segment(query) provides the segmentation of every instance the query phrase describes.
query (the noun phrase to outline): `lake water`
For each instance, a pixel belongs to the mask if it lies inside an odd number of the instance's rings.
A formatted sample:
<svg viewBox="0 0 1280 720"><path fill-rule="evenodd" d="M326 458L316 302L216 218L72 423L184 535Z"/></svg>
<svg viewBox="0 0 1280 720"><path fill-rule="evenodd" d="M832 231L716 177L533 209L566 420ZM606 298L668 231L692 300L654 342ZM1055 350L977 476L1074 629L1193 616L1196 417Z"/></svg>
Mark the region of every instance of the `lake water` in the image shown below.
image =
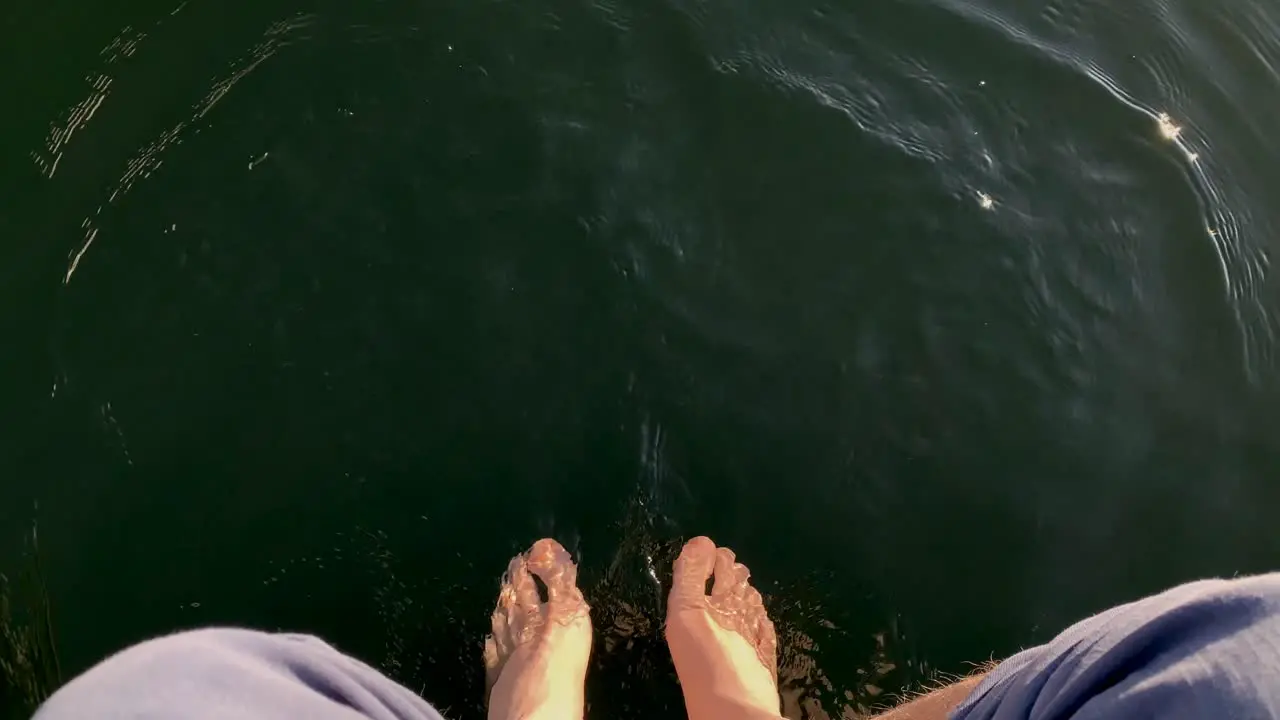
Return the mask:
<svg viewBox="0 0 1280 720"><path fill-rule="evenodd" d="M179 628L226 623L315 632L381 668L463 720L483 717L480 642L505 560L539 536L554 535L579 556L598 631L589 717L678 718L684 712L660 635L665 573L680 539L707 533L748 562L782 631L789 716L846 718L909 686L1046 639L1080 615L1189 579L1280 567L1280 384L1277 380L1276 188L1280 188L1280 7L1263 0L876 0L359 0L136 0L92 8L63 0L9 0L0 23L0 569L16 574L34 521L66 675L129 643Z"/></svg>

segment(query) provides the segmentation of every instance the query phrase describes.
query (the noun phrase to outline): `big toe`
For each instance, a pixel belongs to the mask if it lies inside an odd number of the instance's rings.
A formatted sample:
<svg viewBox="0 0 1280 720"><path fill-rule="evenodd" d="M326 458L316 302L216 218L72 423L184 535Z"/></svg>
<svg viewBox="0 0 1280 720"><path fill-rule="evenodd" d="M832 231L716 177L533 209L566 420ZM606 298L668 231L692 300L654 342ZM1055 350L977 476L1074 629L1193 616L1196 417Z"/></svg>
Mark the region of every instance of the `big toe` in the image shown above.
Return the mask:
<svg viewBox="0 0 1280 720"><path fill-rule="evenodd" d="M566 600L572 600L577 588L577 568L567 550L554 539L546 538L536 542L527 553L529 570L541 581L546 590L548 601L553 603Z"/></svg>
<svg viewBox="0 0 1280 720"><path fill-rule="evenodd" d="M546 599L552 617L561 621L566 621L589 610L577 583L577 567L567 550L554 539L547 538L538 541L532 546L527 554L527 563L530 572L540 580L546 593Z"/></svg>
<svg viewBox="0 0 1280 720"><path fill-rule="evenodd" d="M673 567L673 581L671 593L672 603L677 605L703 607L706 601L706 581L710 578L715 567L717 556L717 549L713 541L703 535L692 539L685 544Z"/></svg>

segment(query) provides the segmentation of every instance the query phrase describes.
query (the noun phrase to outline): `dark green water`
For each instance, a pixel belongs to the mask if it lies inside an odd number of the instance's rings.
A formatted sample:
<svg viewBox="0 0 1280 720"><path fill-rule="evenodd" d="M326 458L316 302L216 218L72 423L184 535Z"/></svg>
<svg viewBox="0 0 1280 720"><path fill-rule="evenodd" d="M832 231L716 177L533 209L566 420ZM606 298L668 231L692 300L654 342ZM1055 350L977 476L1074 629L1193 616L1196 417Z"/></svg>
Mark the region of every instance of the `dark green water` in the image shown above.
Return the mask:
<svg viewBox="0 0 1280 720"><path fill-rule="evenodd" d="M590 717L680 717L682 708L659 635L662 573L678 540L703 532L740 551L784 632L788 681L814 718L877 702L867 683L889 692L1047 638L1078 616L1184 580L1280 567L1280 385L1277 381L1276 188L1280 187L1280 9L1262 0L877 1L559 0L147 1L88 7L61 0L8 0L0 21L0 570L23 566L22 541L36 517L63 665L72 674L123 645L178 628L225 623L316 632L383 669L462 719L483 717L479 644L505 560L538 536L555 535L579 555L599 634Z"/></svg>

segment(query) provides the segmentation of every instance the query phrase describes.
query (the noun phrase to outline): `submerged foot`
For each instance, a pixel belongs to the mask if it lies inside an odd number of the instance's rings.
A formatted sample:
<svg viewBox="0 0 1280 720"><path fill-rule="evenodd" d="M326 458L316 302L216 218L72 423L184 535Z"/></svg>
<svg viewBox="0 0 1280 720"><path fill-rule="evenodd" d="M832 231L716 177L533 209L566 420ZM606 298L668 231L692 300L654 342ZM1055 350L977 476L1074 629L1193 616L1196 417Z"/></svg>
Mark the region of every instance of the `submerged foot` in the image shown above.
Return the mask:
<svg viewBox="0 0 1280 720"><path fill-rule="evenodd" d="M492 635L486 638L484 649L489 720L582 720L584 709L584 686L591 645L589 608L576 584L577 569L567 551L555 540L543 539L535 543L527 552L513 558L503 579L497 604L492 616Z"/></svg>
<svg viewBox="0 0 1280 720"><path fill-rule="evenodd" d="M666 635L691 720L780 718L780 704L776 676L776 636L772 622L767 617L760 594L749 583L749 571L728 548L717 548L709 538L699 537L688 542L676 562L666 624ZM707 579L714 577L710 595L706 591Z"/></svg>

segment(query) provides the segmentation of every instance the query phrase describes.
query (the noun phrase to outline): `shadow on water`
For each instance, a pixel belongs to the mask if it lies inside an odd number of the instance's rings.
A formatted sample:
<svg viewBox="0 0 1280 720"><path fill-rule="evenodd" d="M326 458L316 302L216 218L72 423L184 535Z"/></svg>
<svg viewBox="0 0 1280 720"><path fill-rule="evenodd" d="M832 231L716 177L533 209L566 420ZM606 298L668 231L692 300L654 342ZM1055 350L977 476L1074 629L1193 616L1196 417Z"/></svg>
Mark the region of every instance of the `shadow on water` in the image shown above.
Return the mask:
<svg viewBox="0 0 1280 720"><path fill-rule="evenodd" d="M51 606L39 553L37 527L33 522L29 543L28 554L22 574L12 579L0 572L0 718L27 718L62 684L62 674L56 646Z"/></svg>

